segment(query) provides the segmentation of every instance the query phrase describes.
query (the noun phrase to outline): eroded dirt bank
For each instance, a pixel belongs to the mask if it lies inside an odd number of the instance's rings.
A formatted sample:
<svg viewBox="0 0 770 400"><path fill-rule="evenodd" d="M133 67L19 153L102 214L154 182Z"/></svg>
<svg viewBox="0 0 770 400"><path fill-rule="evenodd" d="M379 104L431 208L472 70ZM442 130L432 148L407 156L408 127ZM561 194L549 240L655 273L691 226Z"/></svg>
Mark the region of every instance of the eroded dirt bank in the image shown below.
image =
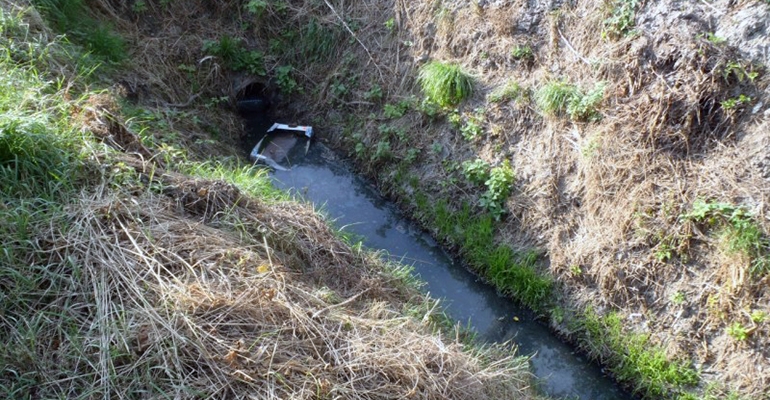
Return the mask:
<svg viewBox="0 0 770 400"><path fill-rule="evenodd" d="M770 323L767 201L770 175L770 146L767 83L769 5L765 1L587 2L478 1L275 1L190 2L90 2L95 13L109 20L130 42L130 59L137 67L120 86L136 102L158 106L216 106L216 99L237 95L238 83L255 81L264 85L279 117L317 125L320 138L348 154L365 174L465 256L473 252L462 234L441 230L442 222L464 213L499 216L494 241L518 252L538 249L542 255L534 270L552 282L543 311L554 327L612 366L614 373L647 396L687 397L734 395L763 399L770 380L767 346ZM423 101L426 95L416 77L431 61L459 65L473 80L472 96L443 108ZM493 181L475 178L474 169L488 172L507 163L514 174L500 203L490 192ZM234 142L236 129L221 129L219 140ZM476 265L492 281L507 271L492 273Z"/></svg>

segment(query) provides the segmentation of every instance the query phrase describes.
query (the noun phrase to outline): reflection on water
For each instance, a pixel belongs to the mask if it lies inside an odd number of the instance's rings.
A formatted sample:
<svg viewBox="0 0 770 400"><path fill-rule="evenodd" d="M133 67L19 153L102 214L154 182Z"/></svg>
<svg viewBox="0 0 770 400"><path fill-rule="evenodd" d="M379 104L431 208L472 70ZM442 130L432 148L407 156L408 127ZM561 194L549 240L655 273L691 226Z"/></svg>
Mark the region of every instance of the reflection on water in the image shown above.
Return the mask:
<svg viewBox="0 0 770 400"><path fill-rule="evenodd" d="M539 378L543 389L549 396L590 400L631 399L631 396L619 390L611 380L603 376L598 368L575 355L572 349L554 337L547 328L534 320L530 312L518 307L446 255L430 237L400 215L397 209L378 195L375 189L353 174L322 145L314 143L307 154L301 140L283 164L291 167L291 171L276 171L272 174L276 186L293 192L322 208L340 227L361 237L366 247L386 250L392 258L414 266L415 271L426 284L426 289L432 296L445 299L448 314L457 320L468 323L478 331L480 339L492 342L502 342L512 340L518 344L520 354L531 355L532 372Z"/></svg>

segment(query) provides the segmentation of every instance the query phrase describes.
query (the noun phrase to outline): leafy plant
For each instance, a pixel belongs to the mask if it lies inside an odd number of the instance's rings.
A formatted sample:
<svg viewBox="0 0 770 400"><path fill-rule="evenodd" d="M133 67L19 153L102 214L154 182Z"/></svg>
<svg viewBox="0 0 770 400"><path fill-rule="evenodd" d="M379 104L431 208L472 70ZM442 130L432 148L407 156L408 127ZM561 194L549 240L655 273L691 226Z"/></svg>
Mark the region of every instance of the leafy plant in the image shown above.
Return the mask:
<svg viewBox="0 0 770 400"><path fill-rule="evenodd" d="M748 95L741 94L737 97L731 98L725 100L720 103L721 107L725 110L732 110L745 105L749 104L752 100Z"/></svg>
<svg viewBox="0 0 770 400"><path fill-rule="evenodd" d="M483 125L484 109L477 109L473 114L467 117L464 124L460 128L461 133L464 138L469 141L474 139L480 136L483 132Z"/></svg>
<svg viewBox="0 0 770 400"><path fill-rule="evenodd" d="M567 107L567 113L573 120L588 121L598 121L601 117L597 110L597 108L603 99L604 95L605 83L599 83L592 90L585 94L578 90L570 100Z"/></svg>
<svg viewBox="0 0 770 400"><path fill-rule="evenodd" d="M378 84L374 84L370 89L370 90L365 93L364 98L369 101L378 101L382 99L383 97L383 93L382 88Z"/></svg>
<svg viewBox="0 0 770 400"><path fill-rule="evenodd" d="M495 220L499 220L505 212L504 204L511 192L515 176L508 160L505 160L502 165L491 169L489 177L485 183L487 190L482 196L480 203L492 215Z"/></svg>
<svg viewBox="0 0 770 400"><path fill-rule="evenodd" d="M629 34L635 25L635 14L639 4L639 0L610 0L605 2L606 8L605 12L606 16L603 23L602 37L614 40Z"/></svg>
<svg viewBox="0 0 770 400"><path fill-rule="evenodd" d="M708 202L698 198L694 203L691 212L681 215L682 219L703 223L710 227L720 228L720 236L725 247L728 252L743 254L750 259L750 270L756 276L767 274L770 270L770 257L768 253L770 242L759 225L755 222L753 217L745 208L726 203Z"/></svg>
<svg viewBox="0 0 770 400"><path fill-rule="evenodd" d="M393 31L395 28L395 19L393 18L389 18L384 24L384 25L388 30Z"/></svg>
<svg viewBox="0 0 770 400"><path fill-rule="evenodd" d="M485 183L490 178L490 164L479 158L472 161L465 161L462 165L462 172L466 179L472 183L480 185Z"/></svg>
<svg viewBox="0 0 770 400"><path fill-rule="evenodd" d="M275 69L275 75L276 81L279 87L283 93L287 94L291 94L297 91L299 86L292 76L293 66L280 66Z"/></svg>
<svg viewBox="0 0 770 400"><path fill-rule="evenodd" d="M734 322L727 328L727 332L729 336L730 336L737 341L744 341L748 339L749 334L749 330L745 327L739 322Z"/></svg>
<svg viewBox="0 0 770 400"><path fill-rule="evenodd" d="M410 106L409 101L403 100L396 104L386 104L383 108L383 113L385 117L390 119L395 118L399 118L403 116L408 110Z"/></svg>
<svg viewBox="0 0 770 400"><path fill-rule="evenodd" d="M722 69L722 75L725 80L729 82L733 77L738 81L736 82L742 83L747 80L752 84L759 75L757 71L752 70L752 66L746 67L742 62L732 60L728 61Z"/></svg>
<svg viewBox="0 0 770 400"><path fill-rule="evenodd" d="M437 61L433 61L425 65L421 68L418 76L418 80L421 85L423 91L430 100L443 107L453 106L472 95L473 91L473 82L471 77L457 64L448 64Z"/></svg>
<svg viewBox="0 0 770 400"><path fill-rule="evenodd" d="M534 59L534 54L532 48L528 43L523 45L515 45L511 51L511 55L514 59L521 60L526 60L530 61Z"/></svg>
<svg viewBox="0 0 770 400"><path fill-rule="evenodd" d="M261 52L254 50L248 50L243 47L241 40L225 35L220 38L216 41L205 41L203 47L203 51L208 54L221 58L227 67L235 71L242 71L247 72L253 75L264 76L266 72L264 64L264 56Z"/></svg>

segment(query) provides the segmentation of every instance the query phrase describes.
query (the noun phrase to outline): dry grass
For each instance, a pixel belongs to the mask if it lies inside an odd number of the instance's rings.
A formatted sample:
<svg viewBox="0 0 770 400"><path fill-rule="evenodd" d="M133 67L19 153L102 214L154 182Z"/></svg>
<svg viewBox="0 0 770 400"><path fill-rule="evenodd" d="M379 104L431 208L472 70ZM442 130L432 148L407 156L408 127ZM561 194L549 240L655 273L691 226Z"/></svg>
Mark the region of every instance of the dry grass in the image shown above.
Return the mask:
<svg viewBox="0 0 770 400"><path fill-rule="evenodd" d="M436 305L386 271L379 258L349 249L315 214L296 204L282 203L267 205L251 199L240 203L216 193L238 193L215 182L176 180L166 196L147 192L137 197L101 187L73 202L66 216L66 227L54 227L43 239L48 273L66 278L66 286L48 288L49 303L30 308L30 315L4 318L25 318L38 323L34 344L25 342L23 331L9 332L14 342L3 352L7 369L36 378L35 398L69 397L280 398L402 398L446 399L529 398L527 383L521 380L527 363L510 357L499 357L494 349L467 352L464 345L433 330L429 317ZM424 318L404 317L402 311L409 305L423 309ZM34 361L21 357L9 359L8 351L20 355L29 350L35 354ZM196 200L179 195L195 188ZM66 318L66 331L55 321Z"/></svg>

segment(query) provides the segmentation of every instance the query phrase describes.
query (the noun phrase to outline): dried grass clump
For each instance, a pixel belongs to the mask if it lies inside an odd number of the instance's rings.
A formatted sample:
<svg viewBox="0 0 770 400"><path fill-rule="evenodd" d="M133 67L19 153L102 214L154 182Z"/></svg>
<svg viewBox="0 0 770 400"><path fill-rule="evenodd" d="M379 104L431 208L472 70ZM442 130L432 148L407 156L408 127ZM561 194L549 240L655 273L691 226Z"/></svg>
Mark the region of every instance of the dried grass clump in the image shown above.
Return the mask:
<svg viewBox="0 0 770 400"><path fill-rule="evenodd" d="M355 252L341 242L318 217L298 205L232 202L215 216L189 201L178 208L176 198L147 192L138 197L102 189L76 200L66 215L66 225L53 225L42 242L46 257L36 260L52 276L43 300L30 303L27 315L3 315L3 324L11 340L0 353L7 371L35 382L35 398L90 396L117 398L151 397L198 398L401 398L447 399L528 398L526 365L520 359L498 356L494 349L468 352L462 344L434 332L428 320L402 316L403 307L428 302L425 309L432 310L431 302L383 270L382 262ZM186 187L203 187L202 182L186 182ZM2 375L0 382L8 382L11 376ZM26 323L9 324L15 318ZM224 203L233 199L215 197Z"/></svg>

